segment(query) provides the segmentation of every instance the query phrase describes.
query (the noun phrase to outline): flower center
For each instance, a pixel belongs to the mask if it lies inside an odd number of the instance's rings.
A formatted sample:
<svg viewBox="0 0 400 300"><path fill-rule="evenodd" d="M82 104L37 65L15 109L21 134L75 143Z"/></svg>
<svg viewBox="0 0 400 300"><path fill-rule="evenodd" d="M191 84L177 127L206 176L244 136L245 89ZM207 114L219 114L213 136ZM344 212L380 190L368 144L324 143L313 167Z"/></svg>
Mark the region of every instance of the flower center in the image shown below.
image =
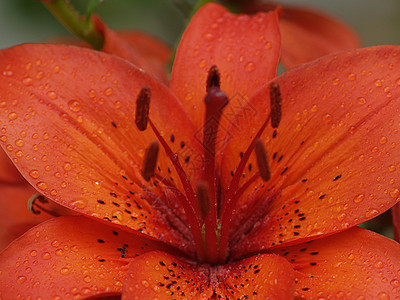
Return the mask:
<svg viewBox="0 0 400 300"><path fill-rule="evenodd" d="M149 107L151 92L147 86L142 89L137 97L135 122L139 130L146 130L148 123L159 141L152 142L146 151L142 169L142 176L147 182L153 177L158 177L155 171L160 143L176 170L182 184L184 191L174 192L185 212L194 241L199 262L214 264L222 264L226 262L229 253L229 229L237 202L250 185L260 178L264 181L268 181L271 177L266 148L260 138L270 120L272 128L278 128L281 117L281 96L278 84L274 82L269 85L271 104L271 111L246 150L241 156L241 160L233 176L225 194L221 193L222 188L220 183L216 160L216 142L218 134L218 130L223 110L228 104L228 98L220 89L220 75L217 66L212 66L209 71L206 86L206 95L204 99L205 107L205 120L203 130L203 150L204 164L203 173L200 181L196 183L195 191L177 156L171 149L152 122L149 116ZM255 152L259 171L239 187L239 183L242 177L243 171L253 151ZM170 186L166 182L167 189Z"/></svg>

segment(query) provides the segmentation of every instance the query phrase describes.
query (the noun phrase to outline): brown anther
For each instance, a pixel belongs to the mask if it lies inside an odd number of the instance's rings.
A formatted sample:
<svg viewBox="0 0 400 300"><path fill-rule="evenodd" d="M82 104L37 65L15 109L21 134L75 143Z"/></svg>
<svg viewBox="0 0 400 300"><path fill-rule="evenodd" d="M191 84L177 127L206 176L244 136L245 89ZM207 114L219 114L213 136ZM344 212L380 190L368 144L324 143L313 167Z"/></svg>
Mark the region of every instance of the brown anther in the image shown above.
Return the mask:
<svg viewBox="0 0 400 300"><path fill-rule="evenodd" d="M155 169L156 167L158 154L159 150L159 146L158 142L154 141L150 144L150 145L146 150L146 151L143 164L142 174L143 178L148 182L155 173Z"/></svg>
<svg viewBox="0 0 400 300"><path fill-rule="evenodd" d="M280 88L278 84L279 83L273 82L269 85L270 98L271 110L271 124L273 128L277 128L278 127L281 120L282 112L282 101L280 89Z"/></svg>
<svg viewBox="0 0 400 300"><path fill-rule="evenodd" d="M197 186L196 189L197 196L199 208L203 219L204 220L207 216L209 212L210 208L209 185L204 181L200 181Z"/></svg>
<svg viewBox="0 0 400 300"><path fill-rule="evenodd" d="M147 127L148 121L151 93L150 87L145 86L141 89L137 97L136 101L136 105L135 122L137 126L137 127L140 131L144 131Z"/></svg>
<svg viewBox="0 0 400 300"><path fill-rule="evenodd" d="M271 176L269 165L268 163L267 152L264 145L262 141L259 138L255 140L255 153L257 158L257 162L259 170L260 175L263 180L266 181L270 180Z"/></svg>
<svg viewBox="0 0 400 300"><path fill-rule="evenodd" d="M49 201L42 195L37 193L28 199L28 210L32 213L36 215L37 215L41 214L41 210L36 208L38 206L36 202L38 201L43 204L47 204Z"/></svg>
<svg viewBox="0 0 400 300"><path fill-rule="evenodd" d="M210 88L213 87L221 88L220 87L220 74L218 69L217 66L213 65L209 70L206 85L206 92L208 93Z"/></svg>

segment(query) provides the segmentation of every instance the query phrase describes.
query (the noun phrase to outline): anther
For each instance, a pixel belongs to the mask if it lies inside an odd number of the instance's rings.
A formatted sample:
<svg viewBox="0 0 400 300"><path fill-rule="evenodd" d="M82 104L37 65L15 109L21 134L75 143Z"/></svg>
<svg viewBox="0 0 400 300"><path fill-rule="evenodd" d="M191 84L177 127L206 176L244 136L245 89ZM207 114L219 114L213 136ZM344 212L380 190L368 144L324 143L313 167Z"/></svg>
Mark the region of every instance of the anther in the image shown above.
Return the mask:
<svg viewBox="0 0 400 300"><path fill-rule="evenodd" d="M206 92L210 92L209 91L211 87L215 87L220 88L220 74L218 69L214 64L209 70L206 85Z"/></svg>
<svg viewBox="0 0 400 300"><path fill-rule="evenodd" d="M150 87L145 86L141 89L137 97L136 101L136 105L135 122L137 126L137 128L141 131L143 131L147 128L149 112L151 93Z"/></svg>
<svg viewBox="0 0 400 300"><path fill-rule="evenodd" d="M159 146L158 142L155 141L154 140L146 150L145 156L143 164L142 174L143 178L148 182L155 173L155 171L157 160L159 150Z"/></svg>
<svg viewBox="0 0 400 300"><path fill-rule="evenodd" d="M200 181L197 186L196 189L197 196L199 208L202 216L203 220L207 217L210 209L210 208L209 187L206 181Z"/></svg>
<svg viewBox="0 0 400 300"><path fill-rule="evenodd" d="M277 128L278 127L281 120L281 111L282 101L280 89L280 88L278 84L279 83L273 82L269 85L270 98L271 110L271 124L273 128Z"/></svg>
<svg viewBox="0 0 400 300"><path fill-rule="evenodd" d="M36 202L38 201L43 204L48 204L49 201L42 195L40 194L34 194L28 201L28 210L32 213L36 215L42 214L40 208L38 211L37 206L38 206Z"/></svg>
<svg viewBox="0 0 400 300"><path fill-rule="evenodd" d="M271 177L270 169L268 163L267 152L264 145L262 141L259 138L255 140L255 153L257 158L257 162L261 178L265 181L268 181Z"/></svg>

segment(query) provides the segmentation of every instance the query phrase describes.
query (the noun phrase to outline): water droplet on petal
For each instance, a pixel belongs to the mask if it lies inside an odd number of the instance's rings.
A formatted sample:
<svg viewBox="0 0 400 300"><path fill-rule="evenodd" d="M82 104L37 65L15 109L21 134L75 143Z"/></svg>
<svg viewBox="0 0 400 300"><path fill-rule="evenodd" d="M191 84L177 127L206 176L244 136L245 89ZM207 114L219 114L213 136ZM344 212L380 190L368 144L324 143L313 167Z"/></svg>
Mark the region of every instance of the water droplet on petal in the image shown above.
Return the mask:
<svg viewBox="0 0 400 300"><path fill-rule="evenodd" d="M250 72L253 71L256 67L256 65L252 62L248 62L245 66L246 71Z"/></svg>
<svg viewBox="0 0 400 300"><path fill-rule="evenodd" d="M70 202L70 204L74 207L82 209L86 207L88 203L87 199L83 198L80 198L76 199Z"/></svg>
<svg viewBox="0 0 400 300"><path fill-rule="evenodd" d="M81 106L80 102L74 99L68 102L68 105L71 111L78 112L81 110Z"/></svg>
<svg viewBox="0 0 400 300"><path fill-rule="evenodd" d="M83 279L84 281L88 283L89 282L91 282L92 278L88 275L86 275Z"/></svg>
<svg viewBox="0 0 400 300"><path fill-rule="evenodd" d="M363 201L365 197L365 195L363 194L359 194L353 198L353 200L355 203L359 203Z"/></svg>
<svg viewBox="0 0 400 300"><path fill-rule="evenodd" d="M384 292L380 292L378 295L378 299L381 300L389 300L390 298L388 294Z"/></svg>
<svg viewBox="0 0 400 300"><path fill-rule="evenodd" d="M57 98L57 94L53 91L48 91L46 94L49 98L53 100Z"/></svg>
<svg viewBox="0 0 400 300"><path fill-rule="evenodd" d="M382 137L381 136L379 140L381 144L383 144L387 143L388 139L387 141L387 137L383 136Z"/></svg>
<svg viewBox="0 0 400 300"><path fill-rule="evenodd" d="M17 278L17 283L21 284L25 282L27 279L25 276L20 276L18 277Z"/></svg>
<svg viewBox="0 0 400 300"><path fill-rule="evenodd" d="M373 208L369 209L366 213L366 217L368 218L371 218L379 214L379 211L376 209L371 209Z"/></svg>
<svg viewBox="0 0 400 300"><path fill-rule="evenodd" d="M37 179L40 175L39 171L35 169L34 169L30 171L29 174L32 178Z"/></svg>
<svg viewBox="0 0 400 300"><path fill-rule="evenodd" d="M11 120L13 120L17 119L18 116L17 113L13 112L11 112L8 114L8 118Z"/></svg>
<svg viewBox="0 0 400 300"><path fill-rule="evenodd" d="M32 250L30 253L30 254L32 257L36 257L37 255L37 251L36 250Z"/></svg>
<svg viewBox="0 0 400 300"><path fill-rule="evenodd" d="M391 190L390 193L391 197L393 198L397 198L399 196L400 192L400 190L396 188L395 188Z"/></svg>
<svg viewBox="0 0 400 300"><path fill-rule="evenodd" d="M15 144L19 147L25 146L24 145L24 141L21 139L17 139L15 142Z"/></svg>
<svg viewBox="0 0 400 300"><path fill-rule="evenodd" d="M25 77L22 81L22 82L24 85L29 86L33 84L33 82L32 78L28 77L26 79Z"/></svg>
<svg viewBox="0 0 400 300"><path fill-rule="evenodd" d="M47 188L47 184L46 183L41 181L42 182L39 182L35 185L41 190L45 190Z"/></svg>
<svg viewBox="0 0 400 300"><path fill-rule="evenodd" d="M357 102L361 105L365 104L366 103L366 99L363 97L358 97L357 100Z"/></svg>
<svg viewBox="0 0 400 300"><path fill-rule="evenodd" d="M202 35L202 36L204 40L208 41L212 41L214 39L214 35L211 33L207 32Z"/></svg>
<svg viewBox="0 0 400 300"><path fill-rule="evenodd" d="M104 94L108 96L112 95L113 91L113 89L111 88L107 88L106 90L105 88Z"/></svg>
<svg viewBox="0 0 400 300"><path fill-rule="evenodd" d="M64 275L69 274L70 270L67 268L62 268L60 271L60 273Z"/></svg>
<svg viewBox="0 0 400 300"><path fill-rule="evenodd" d="M51 254L49 252L45 252L42 254L42 258L46 260L52 259L51 258Z"/></svg>
<svg viewBox="0 0 400 300"><path fill-rule="evenodd" d="M63 165L63 169L66 171L70 171L72 168L71 164L68 162L67 162Z"/></svg>

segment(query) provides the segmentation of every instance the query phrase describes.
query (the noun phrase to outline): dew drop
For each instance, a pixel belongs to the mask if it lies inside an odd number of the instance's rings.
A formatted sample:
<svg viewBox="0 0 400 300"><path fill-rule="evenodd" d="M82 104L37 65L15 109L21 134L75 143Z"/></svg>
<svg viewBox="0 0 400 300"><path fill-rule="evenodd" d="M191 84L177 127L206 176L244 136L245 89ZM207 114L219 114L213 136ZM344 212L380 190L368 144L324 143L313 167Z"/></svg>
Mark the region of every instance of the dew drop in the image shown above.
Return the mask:
<svg viewBox="0 0 400 300"><path fill-rule="evenodd" d="M71 99L68 103L69 108L71 111L78 112L81 110L81 106L80 102L74 99L72 101Z"/></svg>
<svg viewBox="0 0 400 300"><path fill-rule="evenodd" d="M54 66L53 70L56 74L57 73L60 71L60 66L56 65L57 66Z"/></svg>
<svg viewBox="0 0 400 300"><path fill-rule="evenodd" d="M211 33L207 32L202 35L202 36L204 40L208 41L212 41L214 39L214 35Z"/></svg>
<svg viewBox="0 0 400 300"><path fill-rule="evenodd" d="M378 299L381 300L390 300L390 298L388 294L384 292L380 292L378 295Z"/></svg>
<svg viewBox="0 0 400 300"><path fill-rule="evenodd" d="M383 80L379 79L378 79L374 81L375 86L377 87L381 87L383 84Z"/></svg>
<svg viewBox="0 0 400 300"><path fill-rule="evenodd" d="M65 275L69 274L70 270L67 268L62 268L60 271L61 274Z"/></svg>
<svg viewBox="0 0 400 300"><path fill-rule="evenodd" d="M20 147L24 146L24 141L21 139L17 139L15 142L16 146Z"/></svg>
<svg viewBox="0 0 400 300"><path fill-rule="evenodd" d="M396 171L396 166L394 165L390 165L388 169L389 169L390 172L392 172Z"/></svg>
<svg viewBox="0 0 400 300"><path fill-rule="evenodd" d="M54 247L58 247L60 243L58 240L55 240L50 244Z"/></svg>
<svg viewBox="0 0 400 300"><path fill-rule="evenodd" d="M399 287L400 285L400 281L398 279L394 279L390 281L390 284L394 287Z"/></svg>
<svg viewBox="0 0 400 300"><path fill-rule="evenodd" d="M37 179L40 175L39 171L35 169L32 169L29 173L29 174L32 178Z"/></svg>
<svg viewBox="0 0 400 300"><path fill-rule="evenodd" d="M366 99L363 97L358 97L357 100L357 102L361 105L365 104L366 103Z"/></svg>
<svg viewBox="0 0 400 300"><path fill-rule="evenodd" d="M371 218L379 214L379 211L376 209L371 209L373 208L369 209L366 213L366 217L368 218Z"/></svg>
<svg viewBox="0 0 400 300"><path fill-rule="evenodd" d="M89 281L90 283L92 279L91 276L87 275L83 278L84 281L88 283Z"/></svg>
<svg viewBox="0 0 400 300"><path fill-rule="evenodd" d="M228 62L231 62L233 59L233 54L231 53L229 53L226 58Z"/></svg>
<svg viewBox="0 0 400 300"><path fill-rule="evenodd" d="M86 207L88 203L87 199L83 198L80 198L76 199L70 202L70 204L74 207L82 209Z"/></svg>
<svg viewBox="0 0 400 300"><path fill-rule="evenodd" d="M334 80L333 78L333 85L338 85L340 83L340 79L339 78L335 78Z"/></svg>
<svg viewBox="0 0 400 300"><path fill-rule="evenodd" d="M382 145L383 144L387 143L388 139L387 141L387 137L383 136L381 137L380 137L379 141Z"/></svg>
<svg viewBox="0 0 400 300"><path fill-rule="evenodd" d="M20 276L18 277L17 278L17 283L20 284L24 283L27 279L25 276Z"/></svg>
<svg viewBox="0 0 400 300"><path fill-rule="evenodd" d="M56 255L58 256L62 256L64 254L64 250L60 249L57 249L55 252Z"/></svg>
<svg viewBox="0 0 400 300"><path fill-rule="evenodd" d="M354 81L356 79L356 75L352 73L348 75L348 79L352 81Z"/></svg>
<svg viewBox="0 0 400 300"><path fill-rule="evenodd" d="M30 253L30 254L32 257L36 257L37 255L37 251L36 250L32 250Z"/></svg>
<svg viewBox="0 0 400 300"><path fill-rule="evenodd" d="M104 94L108 96L112 95L113 91L113 89L111 88L107 88L106 90L105 88Z"/></svg>
<svg viewBox="0 0 400 300"><path fill-rule="evenodd" d="M69 162L65 162L67 163L64 163L63 168L65 171L70 171L72 168L71 164Z"/></svg>
<svg viewBox="0 0 400 300"><path fill-rule="evenodd" d="M41 190L45 190L47 188L47 184L45 182L41 181L37 183L36 186Z"/></svg>
<svg viewBox="0 0 400 300"><path fill-rule="evenodd" d="M42 258L46 260L52 259L51 258L51 254L49 252L45 252L42 254Z"/></svg>
<svg viewBox="0 0 400 300"><path fill-rule="evenodd" d="M11 71L4 71L3 74L4 76L8 76L9 77L13 76L13 72Z"/></svg>
<svg viewBox="0 0 400 300"><path fill-rule="evenodd" d="M396 188L392 189L390 192L390 196L393 198L398 198L399 194L400 194L400 190Z"/></svg>
<svg viewBox="0 0 400 300"><path fill-rule="evenodd" d="M202 59L199 64L200 67L203 68L204 68L206 64L206 60L204 59Z"/></svg>
<svg viewBox="0 0 400 300"><path fill-rule="evenodd" d="M46 94L49 98L53 100L57 98L57 96L56 92L52 91L48 91Z"/></svg>
<svg viewBox="0 0 400 300"><path fill-rule="evenodd" d="M142 284L143 286L148 287L149 287L149 285L148 281L144 280L143 279Z"/></svg>
<svg viewBox="0 0 400 300"><path fill-rule="evenodd" d="M340 221L343 221L346 217L347 216L346 213L341 213L337 215L337 219Z"/></svg>
<svg viewBox="0 0 400 300"><path fill-rule="evenodd" d="M383 262L379 260L377 261L376 261L374 265L376 269L377 268L379 269L383 268Z"/></svg>
<svg viewBox="0 0 400 300"><path fill-rule="evenodd" d="M27 77L23 79L22 82L24 85L29 86L33 84L33 82L32 78L28 77Z"/></svg>
<svg viewBox="0 0 400 300"><path fill-rule="evenodd" d="M11 120L13 120L17 119L18 116L17 113L13 112L11 112L8 114L8 118Z"/></svg>
<svg viewBox="0 0 400 300"><path fill-rule="evenodd" d="M330 123L332 120L332 115L328 114L326 114L323 116L323 120L327 123Z"/></svg>
<svg viewBox="0 0 400 300"><path fill-rule="evenodd" d="M256 65L252 62L248 62L245 66L246 71L250 72L253 71L256 67Z"/></svg>
<svg viewBox="0 0 400 300"><path fill-rule="evenodd" d="M363 194L359 194L353 198L353 200L355 203L359 203L363 201L365 197L365 195Z"/></svg>

